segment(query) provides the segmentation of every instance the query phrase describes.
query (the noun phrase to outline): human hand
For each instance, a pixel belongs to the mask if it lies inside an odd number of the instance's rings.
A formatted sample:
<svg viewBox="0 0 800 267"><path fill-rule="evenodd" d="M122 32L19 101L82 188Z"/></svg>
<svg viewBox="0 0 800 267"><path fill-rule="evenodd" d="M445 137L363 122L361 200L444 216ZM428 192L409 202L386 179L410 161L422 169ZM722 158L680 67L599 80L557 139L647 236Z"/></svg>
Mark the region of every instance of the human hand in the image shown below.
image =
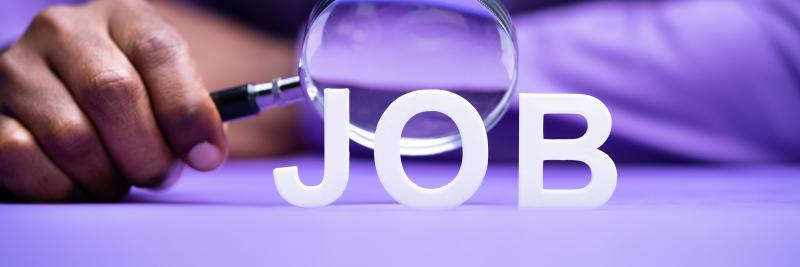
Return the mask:
<svg viewBox="0 0 800 267"><path fill-rule="evenodd" d="M96 1L79 6L56 6L39 13L21 39L0 55L0 191L7 191L23 201L64 201L78 188L90 198L98 200L116 200L127 194L131 185L141 187L158 187L181 168L181 161L200 171L212 170L222 163L228 152L228 146L220 119L181 37L143 1L128 0L124 1Z"/></svg>

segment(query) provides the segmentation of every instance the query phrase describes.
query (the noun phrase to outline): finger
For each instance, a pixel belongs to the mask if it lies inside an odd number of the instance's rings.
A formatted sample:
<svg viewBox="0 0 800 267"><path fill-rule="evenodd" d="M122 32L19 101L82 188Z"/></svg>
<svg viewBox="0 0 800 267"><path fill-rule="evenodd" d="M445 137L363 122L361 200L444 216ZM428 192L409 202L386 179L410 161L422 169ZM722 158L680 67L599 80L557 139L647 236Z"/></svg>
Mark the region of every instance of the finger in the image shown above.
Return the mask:
<svg viewBox="0 0 800 267"><path fill-rule="evenodd" d="M46 57L71 92L77 102L99 132L100 138L115 164L124 176L134 185L144 187L156 187L168 177L176 162L157 125L143 84L138 74L125 56L115 45L104 29L89 28L84 31L63 33L45 50ZM104 23L104 21L88 21L71 22L72 26L82 23Z"/></svg>
<svg viewBox="0 0 800 267"><path fill-rule="evenodd" d="M13 94L0 93L6 101L6 106L19 122L30 130L44 151L54 163L78 185L88 197L98 200L116 200L126 195L130 186L116 170L103 147L92 124L79 108L63 84L51 71L43 59L24 49L14 49L3 55L2 69L10 73L9 77L15 77L5 83L4 87L14 87L15 91L4 88L3 92L13 92Z"/></svg>
<svg viewBox="0 0 800 267"><path fill-rule="evenodd" d="M25 201L44 202L55 202L68 200L75 187L68 177L42 152L30 132L16 121L4 115L0 115L0 182L1 186L17 197Z"/></svg>
<svg viewBox="0 0 800 267"><path fill-rule="evenodd" d="M112 17L110 24L111 35L121 49L129 58L143 79L154 109L155 116L171 147L185 162L195 169L205 171L215 169L223 162L228 148L220 117L207 91L198 74L185 43L163 20L157 19L157 15L153 14L153 19L139 19L135 17L141 14L126 11ZM145 7L133 7L143 9L146 14L152 13ZM131 24L131 20L138 23Z"/></svg>

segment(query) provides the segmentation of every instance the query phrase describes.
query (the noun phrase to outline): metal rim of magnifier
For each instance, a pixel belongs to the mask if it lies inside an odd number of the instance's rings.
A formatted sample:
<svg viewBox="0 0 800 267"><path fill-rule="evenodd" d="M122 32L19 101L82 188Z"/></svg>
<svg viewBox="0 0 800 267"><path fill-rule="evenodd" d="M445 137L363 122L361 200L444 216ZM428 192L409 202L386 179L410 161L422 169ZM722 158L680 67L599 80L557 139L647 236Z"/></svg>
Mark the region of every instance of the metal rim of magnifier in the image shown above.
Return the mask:
<svg viewBox="0 0 800 267"><path fill-rule="evenodd" d="M510 37L515 54L510 86L500 101L501 105L490 112L484 120L485 127L487 131L494 127L508 110L510 106L510 100L517 91L518 67L518 47L515 29L511 21L511 17L506 8L499 2L495 0L473 0L478 2L489 10L499 22L504 32ZM456 149L462 146L460 135L454 135L445 137L435 138L435 142L425 138L403 138L400 154L408 156L424 156L442 153ZM298 71L302 85L303 91L317 111L323 110L322 101L315 100L321 93L313 84L308 74L310 73L305 54L307 50L307 33L303 40L300 51ZM357 143L374 150L374 133L351 125L350 138ZM337 0L321 0L313 8L306 26L305 32L308 33L318 17Z"/></svg>

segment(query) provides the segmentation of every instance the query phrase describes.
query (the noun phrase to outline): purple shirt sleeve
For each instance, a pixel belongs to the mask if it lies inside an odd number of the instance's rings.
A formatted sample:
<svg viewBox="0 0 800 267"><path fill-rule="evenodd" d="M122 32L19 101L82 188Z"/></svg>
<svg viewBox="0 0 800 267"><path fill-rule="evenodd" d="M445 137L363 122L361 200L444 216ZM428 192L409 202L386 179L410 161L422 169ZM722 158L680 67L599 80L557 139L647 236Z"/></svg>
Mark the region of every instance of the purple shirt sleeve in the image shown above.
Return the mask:
<svg viewBox="0 0 800 267"><path fill-rule="evenodd" d="M596 96L608 105L614 119L612 136L604 147L617 161L765 162L800 161L800 121L796 117L800 109L800 2L794 0L646 1L570 1L566 4L551 0L537 1L508 0L507 5L512 9L520 46L520 69L519 92L548 92L581 93ZM0 47L10 44L22 33L34 14L49 4L76 1L62 0L32 0L21 2L0 4ZM492 158L514 160L517 154L517 118L515 101L507 117L489 134ZM547 120L546 136L566 136L581 132L582 122L565 119ZM305 112L306 126L311 146L319 147L322 135L321 122L316 114ZM307 9L312 1L298 1L292 9ZM257 10L281 10L262 4ZM284 27L298 27L291 22Z"/></svg>
<svg viewBox="0 0 800 267"><path fill-rule="evenodd" d="M800 103L800 2L789 0L747 1L625 1L588 3L557 8L517 16L515 20L520 42L520 92L562 92L591 94L608 105L614 119L613 133L607 148L618 159L625 161L646 160L651 157L680 159L705 162L755 162L800 161ZM649 154L633 153L648 150Z"/></svg>
<svg viewBox="0 0 800 267"><path fill-rule="evenodd" d="M619 162L800 162L800 120L795 118L800 111L800 2L792 0L751 0L747 1L631 1L581 2L518 13L514 17L520 47L520 75L518 87L520 93L579 93L593 95L608 105L614 120L612 135L603 149ZM511 110L498 126L489 133L491 158L495 160L517 160L518 122L516 98ZM546 120L545 136L549 138L567 137L573 138L582 133L585 121L557 118ZM310 142L321 148L321 120L307 114ZM509 1L509 7L525 7L521 1ZM356 154L370 152L356 147ZM444 157L459 157L459 151Z"/></svg>

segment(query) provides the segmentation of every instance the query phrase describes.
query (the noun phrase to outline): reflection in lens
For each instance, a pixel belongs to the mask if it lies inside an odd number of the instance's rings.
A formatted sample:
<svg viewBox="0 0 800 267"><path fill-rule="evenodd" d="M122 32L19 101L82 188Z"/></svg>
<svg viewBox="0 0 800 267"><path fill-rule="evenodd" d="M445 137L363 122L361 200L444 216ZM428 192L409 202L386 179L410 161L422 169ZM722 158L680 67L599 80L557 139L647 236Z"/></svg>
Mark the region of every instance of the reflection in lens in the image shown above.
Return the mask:
<svg viewBox="0 0 800 267"><path fill-rule="evenodd" d="M506 109L514 88L516 76L516 48L506 16L496 17L498 3L491 1L435 0L371 1L346 0L342 1L328 1L317 14L307 31L301 58L301 75L308 94L315 106L321 111L323 102L321 93L323 88L349 88L351 93L351 105L352 140L372 148L375 128L383 112L393 100L408 92L423 89L439 89L451 91L465 98L475 107L489 128L494 125ZM445 115L429 112L416 116L406 125L401 143L401 153L408 155L429 155L454 149L460 146L457 128Z"/></svg>

